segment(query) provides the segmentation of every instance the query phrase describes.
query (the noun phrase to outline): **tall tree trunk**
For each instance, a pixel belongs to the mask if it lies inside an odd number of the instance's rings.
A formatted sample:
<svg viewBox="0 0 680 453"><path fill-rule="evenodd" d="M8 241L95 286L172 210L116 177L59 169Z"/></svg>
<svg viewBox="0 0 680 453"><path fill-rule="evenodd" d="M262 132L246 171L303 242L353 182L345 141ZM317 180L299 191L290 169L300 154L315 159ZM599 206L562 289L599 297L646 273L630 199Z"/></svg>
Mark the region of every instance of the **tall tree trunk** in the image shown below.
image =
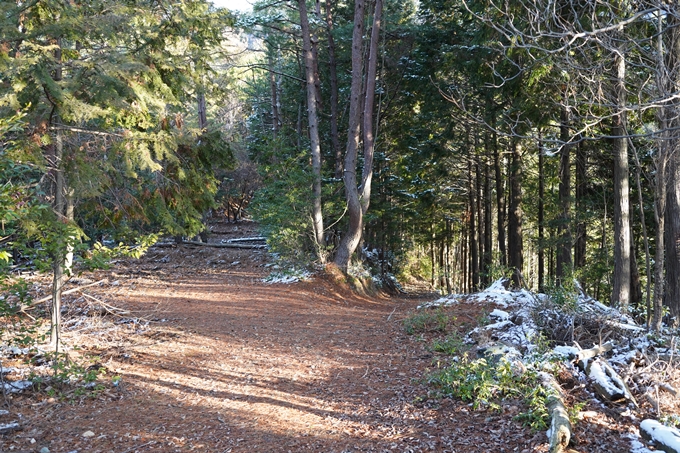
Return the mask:
<svg viewBox="0 0 680 453"><path fill-rule="evenodd" d="M669 307L674 326L677 326L680 321L680 145L677 136L673 142L673 150L669 159L668 178L665 225L666 243L666 283L664 299L665 304ZM676 118L675 124L679 123Z"/></svg>
<svg viewBox="0 0 680 453"><path fill-rule="evenodd" d="M570 227L570 190L571 182L570 159L570 149L571 151L569 124L570 119L568 107L563 106L561 116L560 132L562 144L560 151L560 158L559 181L560 219L558 226L558 238L556 272L556 281L557 285L562 285L566 277L571 274L572 262L571 249L572 241Z"/></svg>
<svg viewBox="0 0 680 453"><path fill-rule="evenodd" d="M479 269L479 281L478 285L482 283L483 278L484 258L485 255L484 248L485 243L484 228L483 197L483 187L482 170L480 167L480 156L476 157L474 166L475 170L475 183L476 191L475 195L476 199L477 227L478 248L479 256L478 271Z"/></svg>
<svg viewBox="0 0 680 453"><path fill-rule="evenodd" d="M642 301L642 285L637 260L636 241L632 239L630 260L631 276L630 299L630 304L637 309L640 308ZM631 238L634 238L632 226L632 220L631 223ZM633 213L633 207L631 202L630 212Z"/></svg>
<svg viewBox="0 0 680 453"><path fill-rule="evenodd" d="M378 53L378 48L380 35L382 16L383 0L376 0L375 5L373 23L370 40L369 51L369 56L367 68L363 120L363 130L364 162L362 172L362 178L360 192L362 212L365 216L370 204L375 144L374 127L374 111Z"/></svg>
<svg viewBox="0 0 680 453"><path fill-rule="evenodd" d="M523 257L523 246L522 225L523 215L521 206L522 198L521 186L522 180L522 160L521 149L517 139L512 139L512 151L510 169L510 191L508 215L508 265L513 271L512 281L515 288L520 288L522 285Z"/></svg>
<svg viewBox="0 0 680 453"><path fill-rule="evenodd" d="M506 216L505 195L503 175L503 159L500 155L499 151L497 134L493 131L492 135L494 156L494 165L496 188L497 208L498 212L497 219L497 236L499 252L499 259L501 267L507 265L506 239L505 228Z"/></svg>
<svg viewBox="0 0 680 453"><path fill-rule="evenodd" d="M345 157L344 179L349 220L347 230L338 248L334 262L339 268L346 270L352 255L358 246L361 238L364 214L370 203L370 196L373 160L374 139L372 127L375 90L375 75L377 71L377 51L381 22L382 0L376 0L369 54L369 58L366 69L367 88L365 92L364 113L364 141L369 140L369 145L364 144L364 162L361 189L357 185L356 167L361 128L360 126L362 99L363 60L362 56L363 38L364 0L356 0L352 46L352 82L350 92L350 106L347 150ZM368 124L370 130L365 130ZM373 87L369 91L368 86Z"/></svg>
<svg viewBox="0 0 680 453"><path fill-rule="evenodd" d="M349 219L348 228L339 245L334 261L337 266L343 270L347 269L350 260L360 241L361 231L363 224L362 209L358 192L356 171L357 165L357 156L360 139L361 102L363 66L362 49L363 45L364 15L365 0L356 0L355 4L351 59L352 63L352 78L350 92L350 105L349 109L347 146L345 155L343 176Z"/></svg>
<svg viewBox="0 0 680 453"><path fill-rule="evenodd" d="M476 238L477 229L475 225L476 219L476 203L475 196L476 192L475 185L475 181L473 177L473 165L471 161L468 161L468 195L469 217L469 245L470 255L471 277L470 283L471 291L477 291L479 284L479 277L478 244Z"/></svg>
<svg viewBox="0 0 680 453"><path fill-rule="evenodd" d="M545 178L544 171L544 154L542 138L539 135L538 158L538 236L538 292L544 292L545 282L545 254L544 250L545 246L544 217Z"/></svg>
<svg viewBox="0 0 680 453"><path fill-rule="evenodd" d="M325 245L321 198L321 156L318 121L318 94L317 90L318 76L317 68L312 47L312 39L305 0L298 0L305 66L308 120L312 162L313 184L313 202L312 215L314 235L317 246L321 249ZM325 258L324 250L319 250L319 256L323 262Z"/></svg>
<svg viewBox="0 0 680 453"><path fill-rule="evenodd" d="M576 233L574 253L574 265L576 269L583 268L586 264L586 254L587 236L586 221L583 214L586 212L585 200L586 194L587 174L586 170L587 166L586 159L586 154L584 149L582 143L578 143L576 150L576 211L578 214L577 218Z"/></svg>
<svg viewBox="0 0 680 453"><path fill-rule="evenodd" d="M484 288L488 287L491 282L491 271L493 254L492 253L493 244L492 235L492 205L491 184L490 169L489 154L487 149L487 155L485 156L484 167L484 236L485 240L484 247L484 255L482 271L484 278L483 286Z"/></svg>
<svg viewBox="0 0 680 453"><path fill-rule="evenodd" d="M56 229L60 225L66 223L66 183L64 163L64 157L63 134L60 126L60 105L52 104L53 114L50 119L50 126L56 126L53 148L51 155L52 160L50 164L52 176L52 206L56 220ZM61 298L67 270L67 261L69 253L67 245L67 238L62 238L55 246L52 258L53 279L52 288L51 320L50 331L50 343L58 353L61 343ZM57 47L54 53L55 65L53 80L58 83L62 81L62 43L60 38L56 40Z"/></svg>
<svg viewBox="0 0 680 453"><path fill-rule="evenodd" d="M335 2L332 0L326 0L326 18L328 41L328 47L330 94L330 124L331 144L334 157L334 177L338 179L342 178L343 168L342 151L340 145L338 123L338 81L337 72L336 49L333 33L334 26L333 21L332 10Z"/></svg>
<svg viewBox="0 0 680 453"><path fill-rule="evenodd" d="M617 111L613 117L614 123L611 134L614 138L614 272L613 279L612 304L617 306L625 313L630 303L631 274L631 238L629 188L628 142L626 128L625 99L626 95L625 86L626 66L625 57L622 50L616 50L614 57L614 67L616 84L614 88Z"/></svg>

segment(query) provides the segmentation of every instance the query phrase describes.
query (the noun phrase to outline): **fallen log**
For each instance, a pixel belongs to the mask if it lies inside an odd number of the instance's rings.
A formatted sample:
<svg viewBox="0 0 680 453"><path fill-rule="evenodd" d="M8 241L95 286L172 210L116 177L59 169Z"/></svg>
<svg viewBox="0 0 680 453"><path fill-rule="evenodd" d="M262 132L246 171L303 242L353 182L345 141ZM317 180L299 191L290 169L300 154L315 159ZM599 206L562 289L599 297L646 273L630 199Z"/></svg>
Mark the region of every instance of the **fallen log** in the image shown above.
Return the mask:
<svg viewBox="0 0 680 453"><path fill-rule="evenodd" d="M588 360L596 357L613 349L613 345L610 341L604 344L605 345L596 346L592 348L579 351L574 358L577 363L584 362Z"/></svg>
<svg viewBox="0 0 680 453"><path fill-rule="evenodd" d="M252 244L230 243L207 243L196 241L185 241L181 243L183 244L193 246L203 246L219 248L227 248L250 249L266 249L268 245L258 244Z"/></svg>
<svg viewBox="0 0 680 453"><path fill-rule="evenodd" d="M639 407L629 388L623 380L607 361L602 358L597 358L594 360L589 360L585 368L585 373L592 382L597 393L606 401L615 402L630 401L637 407Z"/></svg>
<svg viewBox="0 0 680 453"><path fill-rule="evenodd" d="M677 429L668 427L655 420L648 419L641 422L640 427L640 432L643 438L653 443L657 449L669 453L680 453L680 433Z"/></svg>
<svg viewBox="0 0 680 453"><path fill-rule="evenodd" d="M564 404L562 391L561 388L552 375L541 371L540 375L542 384L548 393L546 403L551 420L550 428L548 432L549 444L549 453L560 453L566 451L571 439L572 429L568 413Z"/></svg>

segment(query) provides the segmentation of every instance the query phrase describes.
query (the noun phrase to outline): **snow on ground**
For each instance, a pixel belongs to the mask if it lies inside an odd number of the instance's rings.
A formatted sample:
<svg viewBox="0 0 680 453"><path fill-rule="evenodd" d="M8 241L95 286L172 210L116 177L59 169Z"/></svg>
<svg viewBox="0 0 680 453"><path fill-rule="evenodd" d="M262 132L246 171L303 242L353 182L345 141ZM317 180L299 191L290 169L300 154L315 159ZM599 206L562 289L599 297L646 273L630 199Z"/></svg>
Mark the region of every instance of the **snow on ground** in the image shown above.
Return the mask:
<svg viewBox="0 0 680 453"><path fill-rule="evenodd" d="M273 272L268 276L262 279L263 282L271 284L277 284L275 283L286 284L290 284L309 279L313 274L308 271L304 271L293 269L282 272Z"/></svg>
<svg viewBox="0 0 680 453"><path fill-rule="evenodd" d="M479 345L480 351L492 353L505 347L516 348L524 353L524 357L517 357L528 366L533 366L551 358L560 358L568 362L576 358L581 348L573 346L556 346L549 354L530 354L539 350L536 341L540 338L539 331L535 323L536 309L540 310L539 316L550 317L557 322L563 319L574 321L575 317L588 317L589 312L596 324L609 327L612 335L609 339L614 345L607 361L619 373L650 351L660 354L666 352L672 356L674 351L661 349L656 341L649 337L645 328L636 324L633 318L586 295L577 284L578 297L575 305L565 312L555 306L548 308L548 296L544 294L534 294L526 290L511 291L507 279L499 279L485 290L478 293L465 295L455 294L419 306L420 309L451 306L462 302L487 304L492 311L488 315L489 323L472 330L466 338L466 342ZM647 432L654 442L666 445L680 453L680 431L667 427L655 420L646 420L640 424L641 431ZM595 359L590 364L589 379L614 394L627 387L618 377L610 375L601 359ZM652 453L636 434L637 428L632 427L630 437L632 453ZM585 375L574 366L573 371L581 381Z"/></svg>
<svg viewBox="0 0 680 453"><path fill-rule="evenodd" d="M517 291L507 289L508 283L508 279L502 278L493 283L490 287L483 291L472 295L458 294L454 294L443 297L435 301L423 304L417 308L428 308L442 306L448 306L456 304L463 300L469 300L470 296L477 300L495 304L500 307L510 307L519 305L532 304L536 297L530 292L524 289Z"/></svg>
<svg viewBox="0 0 680 453"><path fill-rule="evenodd" d="M634 434L630 433L628 436L631 442L631 453L654 453L646 447L646 445L641 442L639 437Z"/></svg>

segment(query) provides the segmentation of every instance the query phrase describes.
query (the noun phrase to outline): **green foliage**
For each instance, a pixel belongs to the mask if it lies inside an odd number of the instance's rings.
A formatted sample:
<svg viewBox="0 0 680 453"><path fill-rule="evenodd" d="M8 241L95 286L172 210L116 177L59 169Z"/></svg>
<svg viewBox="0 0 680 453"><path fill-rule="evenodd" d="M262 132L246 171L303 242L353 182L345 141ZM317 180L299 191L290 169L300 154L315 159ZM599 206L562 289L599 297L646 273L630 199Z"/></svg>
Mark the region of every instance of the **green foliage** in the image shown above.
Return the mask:
<svg viewBox="0 0 680 453"><path fill-rule="evenodd" d="M443 339L437 339L433 340L431 347L433 351L442 353L448 355L453 355L451 356L459 355L468 348L461 337L457 332L448 335Z"/></svg>
<svg viewBox="0 0 680 453"><path fill-rule="evenodd" d="M312 175L300 162L305 156L299 156L285 162L276 171L276 179L272 178L257 192L250 206L250 211L254 219L258 221L266 237L271 250L280 255L283 260L293 263L305 264L315 260L317 251L315 246L311 218L311 208L312 202L311 193Z"/></svg>
<svg viewBox="0 0 680 453"><path fill-rule="evenodd" d="M49 396L62 398L87 396L96 397L105 387L103 380L107 373L106 368L97 363L98 357L81 361L72 360L67 354L53 352L46 354L44 358L52 362L52 374L48 376L31 375L30 379L38 389L46 391ZM119 375L112 378L113 385L120 381Z"/></svg>
<svg viewBox="0 0 680 453"><path fill-rule="evenodd" d="M122 257L139 258L145 254L148 249L158 241L160 234L150 234L139 237L134 245L127 245L123 243L119 243L116 247L110 248L98 242L97 242L85 253L83 253L81 264L84 268L89 270L98 269L104 269L108 268L110 261L115 258Z"/></svg>
<svg viewBox="0 0 680 453"><path fill-rule="evenodd" d="M574 279L570 277L565 277L562 283L558 285L554 281L545 286L545 293L548 297L548 300L562 312L568 312L572 313L578 310L578 299L579 295L578 290L575 285Z"/></svg>
<svg viewBox="0 0 680 453"><path fill-rule="evenodd" d="M416 311L404 320L403 324L405 331L409 336L417 333L436 332L445 332L448 328L449 324L456 319L444 309L438 308L433 310L425 309Z"/></svg>
<svg viewBox="0 0 680 453"><path fill-rule="evenodd" d="M472 402L473 409L482 409L501 410L500 402L506 398L521 399L529 409L518 416L518 420L537 431L546 429L548 422L548 413L546 405L547 394L545 390L540 384L537 373L529 369L523 372L517 372L506 358L501 358L497 363L483 358L472 360L465 354L447 366L431 374L428 378L428 382L445 394L462 400Z"/></svg>

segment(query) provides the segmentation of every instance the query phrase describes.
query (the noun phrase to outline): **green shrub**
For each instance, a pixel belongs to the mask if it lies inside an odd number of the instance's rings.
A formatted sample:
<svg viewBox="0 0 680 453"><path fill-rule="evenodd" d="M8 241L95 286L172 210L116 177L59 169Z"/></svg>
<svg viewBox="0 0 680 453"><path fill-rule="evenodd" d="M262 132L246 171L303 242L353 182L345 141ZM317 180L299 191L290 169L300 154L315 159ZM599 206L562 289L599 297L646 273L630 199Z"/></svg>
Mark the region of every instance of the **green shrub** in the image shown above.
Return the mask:
<svg viewBox="0 0 680 453"><path fill-rule="evenodd" d="M431 347L433 351L443 353L449 355L458 355L464 350L466 346L463 340L457 332L455 332L442 339L435 339L433 342Z"/></svg>
<svg viewBox="0 0 680 453"><path fill-rule="evenodd" d="M507 398L520 399L527 405L528 410L518 415L517 419L527 426L537 431L546 429L548 425L548 411L546 405L547 392L540 384L537 373L530 369L516 372L507 358L502 358L497 362L490 361L484 358L470 360L466 354L446 367L436 371L428 377L428 382L445 394L462 400L472 402L473 409L482 409L501 410L500 402Z"/></svg>

